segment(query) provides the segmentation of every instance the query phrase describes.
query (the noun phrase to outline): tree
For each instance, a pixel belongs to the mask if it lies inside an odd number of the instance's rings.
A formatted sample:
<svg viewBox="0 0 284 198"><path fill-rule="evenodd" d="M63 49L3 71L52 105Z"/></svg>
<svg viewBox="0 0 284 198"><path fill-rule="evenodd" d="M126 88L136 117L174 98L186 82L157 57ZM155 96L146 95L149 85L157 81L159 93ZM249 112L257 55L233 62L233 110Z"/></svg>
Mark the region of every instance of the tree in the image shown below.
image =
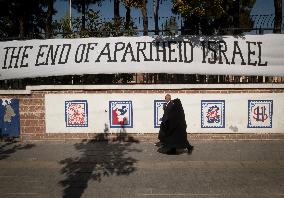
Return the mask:
<svg viewBox="0 0 284 198"><path fill-rule="evenodd" d="M158 35L159 33L159 14L160 4L161 4L165 1L167 0L153 0L153 9L154 19L155 35Z"/></svg>
<svg viewBox="0 0 284 198"><path fill-rule="evenodd" d="M86 13L88 9L90 4L98 3L99 5L101 2L101 0L72 0L72 7L76 9L77 11L82 13L81 20L81 30L84 31L86 27Z"/></svg>
<svg viewBox="0 0 284 198"><path fill-rule="evenodd" d="M226 4L228 4L228 9L225 9L225 17L227 18L231 18L232 16L232 23L231 22L230 20L224 20L225 23L224 23L223 27L230 26L230 23L234 25L233 26L234 30L235 31L231 31L235 34L240 34L245 30L251 29L253 26L253 22L250 16L250 13L256 0L236 0L231 3L230 1ZM230 13L234 13L233 14L231 17Z"/></svg>
<svg viewBox="0 0 284 198"><path fill-rule="evenodd" d="M274 0L274 7L275 13L274 28L273 32L276 33L281 33L282 19L282 0Z"/></svg>
<svg viewBox="0 0 284 198"><path fill-rule="evenodd" d="M17 37L22 38L31 37L41 37L41 30L45 28L45 13L43 10L43 3L39 0L28 0L24 1L18 0L0 0L0 28L1 28L0 32L3 32L2 35L6 35L8 37Z"/></svg>
<svg viewBox="0 0 284 198"><path fill-rule="evenodd" d="M175 17L172 17L168 20L166 20L166 23L164 27L166 37L167 36L172 36L177 34L177 30L178 28L177 23Z"/></svg>
<svg viewBox="0 0 284 198"><path fill-rule="evenodd" d="M133 7L141 9L141 11L143 19L143 35L148 35L148 23L147 4L147 0L124 0L124 4L129 7Z"/></svg>
<svg viewBox="0 0 284 198"><path fill-rule="evenodd" d="M130 26L131 20L131 8L129 6L125 5L126 10L125 19L125 28L128 32Z"/></svg>
<svg viewBox="0 0 284 198"><path fill-rule="evenodd" d="M45 29L45 37L47 38L51 38L53 34L52 21L52 17L54 13L54 9L53 4L54 4L54 0L46 0L47 8L46 20Z"/></svg>
<svg viewBox="0 0 284 198"><path fill-rule="evenodd" d="M90 0L72 0L72 7L76 9L77 11L82 13L81 18L82 26L81 24L81 29L82 31L85 30L85 26L86 12L86 5L88 8L89 3L90 5Z"/></svg>
<svg viewBox="0 0 284 198"><path fill-rule="evenodd" d="M155 31L155 35L159 35L159 25L158 23L159 19L158 21L159 17L159 8L160 0L153 0L153 9L154 17Z"/></svg>
<svg viewBox="0 0 284 198"><path fill-rule="evenodd" d="M185 21L184 27L185 29L184 33L189 34L200 34L211 35L223 29L232 27L235 28L239 28L243 25L248 26L252 24L250 17L250 12L256 0L203 0L197 1L177 0L173 0L173 11L176 13L181 14ZM223 31L220 33L227 33Z"/></svg>
<svg viewBox="0 0 284 198"><path fill-rule="evenodd" d="M120 8L119 10L120 6L120 0L114 0L114 25L117 32L121 31L119 29L121 20L120 17Z"/></svg>
<svg viewBox="0 0 284 198"><path fill-rule="evenodd" d="M143 19L143 33L144 37L146 35L148 35L148 23L147 8L147 0L142 0L142 4L141 8Z"/></svg>
<svg viewBox="0 0 284 198"><path fill-rule="evenodd" d="M208 31L216 19L219 19L225 12L222 6L222 0L211 0L213 1L205 0L196 1L178 0L173 0L173 11L176 13L181 14L185 21L185 32L183 33L190 34L195 34L199 35L200 33L205 34L212 34L213 31Z"/></svg>

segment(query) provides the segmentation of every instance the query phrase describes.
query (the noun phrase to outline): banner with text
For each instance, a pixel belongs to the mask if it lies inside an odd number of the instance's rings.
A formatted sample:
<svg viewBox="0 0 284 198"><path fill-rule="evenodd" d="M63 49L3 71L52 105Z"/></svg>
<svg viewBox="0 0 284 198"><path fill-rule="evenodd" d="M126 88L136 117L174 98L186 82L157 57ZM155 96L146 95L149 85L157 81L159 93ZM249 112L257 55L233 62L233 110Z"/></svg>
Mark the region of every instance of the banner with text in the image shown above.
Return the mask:
<svg viewBox="0 0 284 198"><path fill-rule="evenodd" d="M0 80L9 79L39 77L49 76L112 73L157 73L196 74L219 75L252 75L275 76L284 76L284 34L267 34L265 35L229 36L199 36L153 37L149 36L135 37L82 38L78 39L57 39L16 41L0 42Z"/></svg>

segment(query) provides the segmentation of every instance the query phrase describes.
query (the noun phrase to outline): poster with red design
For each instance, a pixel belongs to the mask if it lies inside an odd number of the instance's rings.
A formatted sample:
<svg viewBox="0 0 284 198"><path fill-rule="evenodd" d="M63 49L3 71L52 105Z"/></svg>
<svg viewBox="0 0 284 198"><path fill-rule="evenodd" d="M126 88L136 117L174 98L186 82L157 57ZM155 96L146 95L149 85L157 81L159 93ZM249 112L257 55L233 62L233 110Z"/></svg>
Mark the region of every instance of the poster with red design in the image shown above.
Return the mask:
<svg viewBox="0 0 284 198"><path fill-rule="evenodd" d="M133 126L133 116L132 105L132 101L110 101L109 103L110 121L110 128L132 128Z"/></svg>
<svg viewBox="0 0 284 198"><path fill-rule="evenodd" d="M66 127L88 127L88 105L87 100L73 100L71 101L65 101L65 117Z"/></svg>

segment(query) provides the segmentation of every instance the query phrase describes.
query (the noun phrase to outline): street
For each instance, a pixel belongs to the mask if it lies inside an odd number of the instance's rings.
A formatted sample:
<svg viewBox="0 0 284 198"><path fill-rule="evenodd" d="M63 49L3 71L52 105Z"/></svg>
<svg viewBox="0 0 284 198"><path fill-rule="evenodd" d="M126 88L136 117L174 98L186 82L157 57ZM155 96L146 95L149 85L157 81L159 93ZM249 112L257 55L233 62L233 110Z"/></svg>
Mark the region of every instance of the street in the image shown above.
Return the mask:
<svg viewBox="0 0 284 198"><path fill-rule="evenodd" d="M80 197L89 198L93 197L106 198L131 198L135 197L148 198L203 198L224 198L231 197L238 198L251 197L284 198L284 140L195 140L189 141L196 147L190 156L184 151L179 151L179 155L168 155L157 152L158 148L154 144L156 140L150 142L140 141L132 137L130 141L126 142L119 139L112 141L76 140L77 141L0 142L0 197L7 198L35 198Z"/></svg>

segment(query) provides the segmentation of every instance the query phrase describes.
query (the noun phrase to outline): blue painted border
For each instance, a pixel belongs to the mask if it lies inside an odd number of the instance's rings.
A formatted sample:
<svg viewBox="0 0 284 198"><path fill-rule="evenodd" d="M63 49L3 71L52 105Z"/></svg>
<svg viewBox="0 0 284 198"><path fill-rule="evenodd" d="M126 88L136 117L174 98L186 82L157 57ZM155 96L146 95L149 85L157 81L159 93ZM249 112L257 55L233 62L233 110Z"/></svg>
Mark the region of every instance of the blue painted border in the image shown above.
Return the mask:
<svg viewBox="0 0 284 198"><path fill-rule="evenodd" d="M66 127L88 127L88 104L87 100L71 100L69 101L65 101L65 119ZM67 117L67 103L72 103L83 104L85 105L85 109L86 119L87 124L83 125L68 125L67 120L68 120Z"/></svg>
<svg viewBox="0 0 284 198"><path fill-rule="evenodd" d="M158 124L157 115L157 102L161 102L165 103L165 100L154 100L154 128L160 128L160 125Z"/></svg>
<svg viewBox="0 0 284 198"><path fill-rule="evenodd" d="M273 107L273 100L248 100L248 123L247 128L272 128L272 123ZM255 126L251 125L250 115L251 111L251 103L260 103L264 104L263 103L267 104L268 103L270 108L269 111L269 115L270 121L269 126Z"/></svg>
<svg viewBox="0 0 284 198"><path fill-rule="evenodd" d="M201 100L201 128L225 128L225 100ZM219 126L204 126L203 113L202 104L204 103L221 103L223 108L221 112L222 117L223 125Z"/></svg>
<svg viewBox="0 0 284 198"><path fill-rule="evenodd" d="M110 128L133 128L133 108L132 101L130 100L126 101L109 101L109 116ZM130 104L129 106L131 107L130 112L130 117L131 117L130 121L128 125L112 125L112 111L111 104L114 102L121 104Z"/></svg>

